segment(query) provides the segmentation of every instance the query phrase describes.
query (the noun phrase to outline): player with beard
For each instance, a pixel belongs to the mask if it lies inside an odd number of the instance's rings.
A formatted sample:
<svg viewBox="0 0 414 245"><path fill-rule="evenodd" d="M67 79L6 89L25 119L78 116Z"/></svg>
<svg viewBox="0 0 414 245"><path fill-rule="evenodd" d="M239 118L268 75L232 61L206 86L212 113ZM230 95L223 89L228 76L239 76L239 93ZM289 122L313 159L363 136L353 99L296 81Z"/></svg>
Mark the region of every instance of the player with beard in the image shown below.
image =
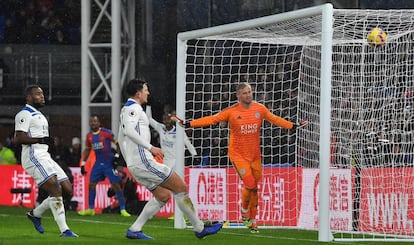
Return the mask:
<svg viewBox="0 0 414 245"><path fill-rule="evenodd" d="M223 223L217 223L206 225L199 219L187 191L188 187L184 180L167 165L156 162L154 156L163 157L163 150L150 144L151 136L149 124L149 120L143 109L143 105L147 103L149 92L147 82L139 79L133 79L128 82L126 86L126 92L129 98L122 108L120 115L120 123L118 136L120 149L125 159L129 172L137 181L143 185L153 194L153 198L147 202L143 210L137 219L127 230L126 237L130 239L137 239L152 240L153 238L143 233L142 229L145 223L161 210L161 209L168 201L173 192L176 204L191 222L196 237L201 239L209 235L216 234L222 227Z"/></svg>
<svg viewBox="0 0 414 245"><path fill-rule="evenodd" d="M244 225L249 228L251 233L259 233L258 226L256 219L257 213L257 207L259 202L258 185L262 177L262 163L260 141L261 127L264 119L274 125L287 129L298 129L307 125L309 121L303 120L299 123L293 123L273 114L266 106L253 100L253 93L250 84L243 82L238 85L236 91L238 102L226 108L214 115L204 117L192 120L186 122L175 116L171 118L178 122L180 126L187 128L203 127L216 124L220 122L228 122L229 126L229 157L232 164L236 170L243 183L241 195L241 216Z"/></svg>
<svg viewBox="0 0 414 245"><path fill-rule="evenodd" d="M91 216L95 215L94 205L97 191L96 189L97 183L108 178L111 184L111 187L114 191L120 206L120 214L125 217L129 217L130 215L126 210L126 205L122 188L121 187L121 183L122 179L114 169L114 161L119 162L119 153L114 154L111 146L112 144L116 145L117 141L115 140L113 132L109 129L102 127L98 115L92 115L89 120L91 131L87 133L86 137L85 148L82 154L81 161L81 171L82 175L86 175L85 166L87 160L92 150L95 154L96 159L91 171L89 178L89 193L88 200L89 208L78 212L79 215L84 216Z"/></svg>
<svg viewBox="0 0 414 245"><path fill-rule="evenodd" d="M62 195L62 189L68 193L72 193L72 185L67 176L60 166L54 161L48 151L49 147L53 144L53 138L49 136L49 125L46 118L39 109L45 105L45 101L43 91L39 85L30 85L25 89L26 103L24 108L15 115L15 139L17 143L22 145L21 163L26 172L35 180L39 187L47 191L49 195L43 202L31 211L27 213L27 217L32 221L36 230L40 233L44 233L44 229L41 223L42 214L48 209L51 209L52 213L61 233L60 236L65 237L77 237L79 236L70 230L66 222L66 218Z"/></svg>

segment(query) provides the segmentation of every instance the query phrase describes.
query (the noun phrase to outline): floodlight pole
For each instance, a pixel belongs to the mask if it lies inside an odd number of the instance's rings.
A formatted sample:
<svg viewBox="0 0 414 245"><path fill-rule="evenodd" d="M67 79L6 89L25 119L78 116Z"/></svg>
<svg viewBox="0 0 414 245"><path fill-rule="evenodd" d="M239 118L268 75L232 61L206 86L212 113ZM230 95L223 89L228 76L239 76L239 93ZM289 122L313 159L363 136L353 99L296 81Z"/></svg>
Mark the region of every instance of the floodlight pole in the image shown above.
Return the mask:
<svg viewBox="0 0 414 245"><path fill-rule="evenodd" d="M82 34L81 43L81 58L82 66L81 71L82 75L81 82L81 133L82 141L84 144L86 134L89 130L89 117L91 113L91 108L96 107L110 107L111 115L111 128L116 135L118 130L122 87L125 81L135 77L135 10L136 2L133 0L104 0L106 1L95 0L94 2L100 11L96 18L92 21L91 14L94 10L91 6L91 0L81 0L81 12L82 16L81 25ZM107 30L102 28L100 24L103 18L107 18L111 23L111 39L105 40L104 34L95 38L99 33ZM102 66L103 61L95 57L97 52L102 53L111 54L111 61L110 70L106 71ZM103 91L108 95L108 101L97 101L96 96ZM97 81L92 79L92 74L96 73ZM99 41L94 42L95 39Z"/></svg>

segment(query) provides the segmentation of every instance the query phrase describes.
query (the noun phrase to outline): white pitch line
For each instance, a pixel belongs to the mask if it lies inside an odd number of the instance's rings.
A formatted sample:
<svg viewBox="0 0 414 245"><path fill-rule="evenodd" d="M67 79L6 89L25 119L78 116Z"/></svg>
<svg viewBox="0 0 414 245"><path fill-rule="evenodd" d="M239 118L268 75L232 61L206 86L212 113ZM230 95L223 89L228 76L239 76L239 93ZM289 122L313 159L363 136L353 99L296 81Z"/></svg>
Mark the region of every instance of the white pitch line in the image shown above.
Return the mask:
<svg viewBox="0 0 414 245"><path fill-rule="evenodd" d="M278 240L291 240L307 242L317 242L317 240L309 239L304 239L289 237L278 237L259 234L242 234L238 233L230 232L234 228L229 228L223 227L223 228L220 232L220 234L225 234L237 236L248 237L262 238ZM70 222L81 222L88 223L101 224L105 224L122 225L129 226L131 225L130 221L129 223L123 222L113 222L94 220L75 218L69 218ZM172 229L164 226L146 224L146 226L157 228ZM13 215L7 214L1 214L0 212L0 217L9 217ZM349 245L349 242L335 242L335 244L344 244ZM53 217L44 217L41 219L53 219ZM25 216L21 215L23 216L16 216L24 218ZM357 244L361 245L363 244L359 243ZM371 244L368 245L372 245L372 242ZM16 217L15 214L14 217Z"/></svg>

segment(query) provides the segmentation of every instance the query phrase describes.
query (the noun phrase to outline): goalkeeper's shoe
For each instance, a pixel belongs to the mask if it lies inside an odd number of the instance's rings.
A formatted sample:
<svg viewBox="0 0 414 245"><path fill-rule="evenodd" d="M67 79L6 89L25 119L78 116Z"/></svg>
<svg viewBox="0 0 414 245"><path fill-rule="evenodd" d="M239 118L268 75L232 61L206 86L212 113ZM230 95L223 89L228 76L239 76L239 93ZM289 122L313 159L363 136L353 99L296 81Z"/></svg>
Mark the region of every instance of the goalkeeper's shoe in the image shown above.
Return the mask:
<svg viewBox="0 0 414 245"><path fill-rule="evenodd" d="M202 239L207 236L210 235L217 234L215 233L219 232L223 225L222 223L218 223L210 225L205 225L203 230L200 232L195 232L195 236L200 239Z"/></svg>
<svg viewBox="0 0 414 245"><path fill-rule="evenodd" d="M87 209L83 211L79 211L78 214L81 216L93 216L95 215L95 211L92 209Z"/></svg>
<svg viewBox="0 0 414 245"><path fill-rule="evenodd" d="M254 223L249 227L250 233L257 234L255 233L260 233L258 229L258 227L257 223Z"/></svg>
<svg viewBox="0 0 414 245"><path fill-rule="evenodd" d="M28 219L32 221L33 224L35 229L40 233L42 234L44 233L44 229L41 223L41 218L37 217L36 218L33 214L33 211L29 211L31 212L27 212L27 214L26 214Z"/></svg>
<svg viewBox="0 0 414 245"><path fill-rule="evenodd" d="M131 215L124 209L120 211L121 216L126 217L130 217Z"/></svg>
<svg viewBox="0 0 414 245"><path fill-rule="evenodd" d="M128 229L126 235L127 238L132 239L150 240L153 240L153 238L145 234L141 231L135 231L135 232Z"/></svg>
<svg viewBox="0 0 414 245"><path fill-rule="evenodd" d="M253 223L252 222L250 218L248 217L242 217L242 219L243 225L249 228L251 227Z"/></svg>

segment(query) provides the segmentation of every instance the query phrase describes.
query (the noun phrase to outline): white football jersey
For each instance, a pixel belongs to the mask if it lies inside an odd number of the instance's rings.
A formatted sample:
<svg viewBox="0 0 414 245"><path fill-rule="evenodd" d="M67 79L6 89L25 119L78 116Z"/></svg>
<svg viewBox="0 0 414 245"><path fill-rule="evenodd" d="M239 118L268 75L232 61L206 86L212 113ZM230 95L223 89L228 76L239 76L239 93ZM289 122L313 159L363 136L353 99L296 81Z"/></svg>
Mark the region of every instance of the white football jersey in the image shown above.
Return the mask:
<svg viewBox="0 0 414 245"><path fill-rule="evenodd" d="M150 155L149 151L153 145L150 144L151 140L151 135L149 125L149 121L141 105L137 103L133 100L129 99L125 104L122 109L120 115L120 123L118 137L119 146L128 166L134 162L132 156L138 157L142 152L138 151L145 149ZM135 131L130 133L126 132L127 128L127 125L131 126L132 125Z"/></svg>
<svg viewBox="0 0 414 245"><path fill-rule="evenodd" d="M48 151L48 145L36 143L37 144L22 144L21 164L27 173L32 176L36 183L40 186L52 176L56 175L59 182L69 179L62 169L51 157ZM21 131L26 133L29 137L38 138L49 137L48 121L42 113L30 105L26 105L15 117L15 131Z"/></svg>
<svg viewBox="0 0 414 245"><path fill-rule="evenodd" d="M176 157L176 129L175 125L171 130L168 130L164 124L160 123L155 120L151 118L150 119L150 125L158 132L160 139L160 144L162 151L163 149L164 157L164 161L174 161L175 163ZM184 139L185 147L189 150L192 155L196 155L197 154L194 148L194 147L189 140L186 134L184 134Z"/></svg>
<svg viewBox="0 0 414 245"><path fill-rule="evenodd" d="M158 132L160 139L160 146L163 151L164 155L164 161L174 160L174 162L176 158L175 156L176 134L176 130L175 126L170 130L168 130L164 124L159 123L153 119L151 117L150 120L150 125Z"/></svg>
<svg viewBox="0 0 414 245"><path fill-rule="evenodd" d="M174 168L176 160L176 131L177 131L175 126L169 131L164 124L158 122L152 118L152 114L151 107L147 105L146 109L146 113L149 120L150 125L158 132L160 139L160 146L163 151L164 155L163 159L164 163L173 168ZM194 147L191 143L186 134L184 132L184 142L185 146L193 156L198 155Z"/></svg>
<svg viewBox="0 0 414 245"><path fill-rule="evenodd" d="M129 99L122 108L120 116L120 123L118 137L119 146L127 165L129 171L133 177L151 191L166 181L171 176L172 172L171 168L164 164L160 164L156 162L150 150L152 147L151 143L150 145L151 137L148 118L143 110L142 106L132 99Z"/></svg>
<svg viewBox="0 0 414 245"><path fill-rule="evenodd" d="M21 131L27 133L28 137L38 138L49 137L49 128L48 122L45 116L39 111L30 105L26 104L26 105L20 112L16 114L15 119L15 131ZM29 152L31 148L35 156L39 154L44 153L48 151L48 146L45 144L36 144L28 145L22 144L22 159L26 159L25 156L29 156Z"/></svg>

